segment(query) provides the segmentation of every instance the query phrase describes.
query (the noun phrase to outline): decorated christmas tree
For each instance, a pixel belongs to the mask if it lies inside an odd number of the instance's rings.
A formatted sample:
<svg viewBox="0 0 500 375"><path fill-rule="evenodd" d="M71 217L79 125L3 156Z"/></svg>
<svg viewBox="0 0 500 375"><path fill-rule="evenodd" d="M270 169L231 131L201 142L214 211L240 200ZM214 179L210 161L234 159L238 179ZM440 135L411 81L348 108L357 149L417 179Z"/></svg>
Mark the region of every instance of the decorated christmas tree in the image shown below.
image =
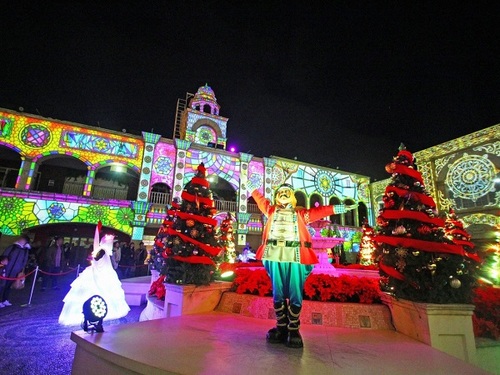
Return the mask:
<svg viewBox="0 0 500 375"><path fill-rule="evenodd" d="M234 240L233 229L233 223L231 214L228 212L226 217L220 225L219 230L219 235L218 237L220 246L224 247L224 255L222 261L229 263L236 263L236 253Z"/></svg>
<svg viewBox="0 0 500 375"><path fill-rule="evenodd" d="M373 259L374 255L375 247L373 243L374 230L369 224L367 219L365 219L362 226L362 233L360 245L360 264L366 266L371 265L374 263Z"/></svg>
<svg viewBox="0 0 500 375"><path fill-rule="evenodd" d="M161 275L165 275L166 283L208 285L212 279L216 266L216 258L221 255L224 249L218 245L215 235L217 222L213 217L216 211L209 182L206 178L206 170L202 162L197 169L197 174L186 186L181 195L182 200L180 204L174 203L171 209L167 210L167 215L155 241L153 258L154 268L158 269Z"/></svg>
<svg viewBox="0 0 500 375"><path fill-rule="evenodd" d="M479 258L472 250L470 241L455 238L451 232L446 233L444 220L438 217L435 202L425 189L424 182L414 162L413 155L401 144L398 154L385 168L393 176L385 191L383 202L384 206L378 214L376 233L373 239L377 247L376 254L382 279L381 287L385 291L392 293L397 297L419 302L442 303L470 303L472 297L471 290L475 282L474 277Z"/></svg>

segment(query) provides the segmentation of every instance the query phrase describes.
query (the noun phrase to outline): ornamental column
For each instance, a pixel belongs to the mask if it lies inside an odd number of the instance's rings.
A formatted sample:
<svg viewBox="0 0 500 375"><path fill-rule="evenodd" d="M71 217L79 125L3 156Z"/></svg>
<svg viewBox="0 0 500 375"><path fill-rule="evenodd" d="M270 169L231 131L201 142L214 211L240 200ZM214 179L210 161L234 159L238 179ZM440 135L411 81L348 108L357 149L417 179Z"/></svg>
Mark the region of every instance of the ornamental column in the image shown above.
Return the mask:
<svg viewBox="0 0 500 375"><path fill-rule="evenodd" d="M131 207L134 211L134 219L132 222L132 240L142 240L144 232L144 229L147 223L146 216L151 205L149 203L150 186L152 165L155 147L161 136L160 135L143 131L142 134L145 144L143 154L141 170L140 174L138 191L136 201L131 203Z"/></svg>
<svg viewBox="0 0 500 375"><path fill-rule="evenodd" d="M249 178L248 174L249 168L249 164L252 159L253 155L245 153L240 153L240 179L238 199L238 212L236 216L238 222L237 231L238 235L237 240L238 245L246 245L246 236L248 233L248 222L250 218L251 214L248 213L248 198L247 186Z"/></svg>
<svg viewBox="0 0 500 375"><path fill-rule="evenodd" d="M88 166L88 170L84 186L83 192L83 196L87 197L91 197L92 189L95 176L96 173L95 166Z"/></svg>
<svg viewBox="0 0 500 375"><path fill-rule="evenodd" d="M264 157L263 159L265 168L264 173L264 186L263 188L264 192L264 196L272 202L273 201L272 180L272 176L273 168L276 164L276 160Z"/></svg>
<svg viewBox="0 0 500 375"><path fill-rule="evenodd" d="M15 190L30 190L32 181L33 181L33 177L36 173L38 169L37 163L33 159L22 157L21 165L19 170L18 175L15 186Z"/></svg>
<svg viewBox="0 0 500 375"><path fill-rule="evenodd" d="M184 178L187 152L186 151L190 148L191 142L186 140L175 139L176 155L176 160L174 170L174 178L173 185L172 200L177 197L180 202L183 189L183 178Z"/></svg>

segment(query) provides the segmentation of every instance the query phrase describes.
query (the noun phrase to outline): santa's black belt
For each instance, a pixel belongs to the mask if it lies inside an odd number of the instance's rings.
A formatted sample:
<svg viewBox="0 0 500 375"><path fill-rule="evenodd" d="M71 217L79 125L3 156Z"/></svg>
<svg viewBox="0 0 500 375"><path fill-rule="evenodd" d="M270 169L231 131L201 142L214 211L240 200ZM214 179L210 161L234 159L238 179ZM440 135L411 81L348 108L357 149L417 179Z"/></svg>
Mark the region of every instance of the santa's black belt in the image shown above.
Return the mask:
<svg viewBox="0 0 500 375"><path fill-rule="evenodd" d="M311 248L312 244L309 242L303 242L302 245L300 241L285 241L281 240L267 239L267 244L276 246L293 247L302 247Z"/></svg>

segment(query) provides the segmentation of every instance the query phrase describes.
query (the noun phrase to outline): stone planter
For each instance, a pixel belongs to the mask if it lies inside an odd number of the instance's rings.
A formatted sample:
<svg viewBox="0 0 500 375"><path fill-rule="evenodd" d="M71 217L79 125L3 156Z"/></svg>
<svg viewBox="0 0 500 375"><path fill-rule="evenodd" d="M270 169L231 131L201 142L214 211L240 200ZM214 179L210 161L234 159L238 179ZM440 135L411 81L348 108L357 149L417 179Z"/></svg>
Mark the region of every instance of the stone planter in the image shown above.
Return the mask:
<svg viewBox="0 0 500 375"><path fill-rule="evenodd" d="M301 316L301 323L305 324L322 325L332 327L394 330L391 320L390 312L387 306L380 304L362 304L356 303L322 302L304 300ZM232 292L225 292L216 310L222 312L233 313L255 318L275 320L275 316L271 297L262 297L254 295L244 294L239 294Z"/></svg>
<svg viewBox="0 0 500 375"><path fill-rule="evenodd" d="M212 312L219 303L223 292L229 290L231 286L231 282L224 282L216 281L208 285L197 286L195 285L185 285L165 284L166 288L166 295L164 309L165 313L165 317L171 317L189 314Z"/></svg>
<svg viewBox="0 0 500 375"><path fill-rule="evenodd" d="M397 331L429 345L437 349L470 363L476 364L476 350L475 341L472 324L472 317L474 306L466 304L441 304L419 303L395 298L388 295L383 295L382 300L390 309L392 317L393 323Z"/></svg>
<svg viewBox="0 0 500 375"><path fill-rule="evenodd" d="M142 312L139 319L141 321L151 320L197 313L204 313L213 311L219 303L223 292L229 290L231 286L231 282L224 282L216 281L208 285L197 286L192 284L182 285L178 285L165 283L166 292L164 301L158 299L154 296L147 296L147 304L145 308ZM152 275L152 281L156 280L158 276Z"/></svg>

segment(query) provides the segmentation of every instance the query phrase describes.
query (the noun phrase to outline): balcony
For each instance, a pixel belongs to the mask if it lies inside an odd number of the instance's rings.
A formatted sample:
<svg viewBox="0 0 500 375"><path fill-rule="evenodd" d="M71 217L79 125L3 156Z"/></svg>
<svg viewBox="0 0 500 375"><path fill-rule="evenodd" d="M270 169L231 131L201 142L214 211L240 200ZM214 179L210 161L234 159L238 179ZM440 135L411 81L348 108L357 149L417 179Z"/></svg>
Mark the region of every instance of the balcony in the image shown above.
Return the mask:
<svg viewBox="0 0 500 375"><path fill-rule="evenodd" d="M128 187L110 187L97 185L93 185L91 193L91 198L96 199L108 199L127 200ZM63 188L63 194L80 196L83 195L84 183L72 182L65 181Z"/></svg>
<svg viewBox="0 0 500 375"><path fill-rule="evenodd" d="M164 206L171 203L171 193L160 192L156 192L152 191L149 198L149 202L153 204ZM215 204L215 208L219 211L224 212L238 212L238 203L234 201L228 201L215 199L217 200L214 200ZM256 204L248 203L247 208L249 213L256 213L260 214L260 210L258 208Z"/></svg>

